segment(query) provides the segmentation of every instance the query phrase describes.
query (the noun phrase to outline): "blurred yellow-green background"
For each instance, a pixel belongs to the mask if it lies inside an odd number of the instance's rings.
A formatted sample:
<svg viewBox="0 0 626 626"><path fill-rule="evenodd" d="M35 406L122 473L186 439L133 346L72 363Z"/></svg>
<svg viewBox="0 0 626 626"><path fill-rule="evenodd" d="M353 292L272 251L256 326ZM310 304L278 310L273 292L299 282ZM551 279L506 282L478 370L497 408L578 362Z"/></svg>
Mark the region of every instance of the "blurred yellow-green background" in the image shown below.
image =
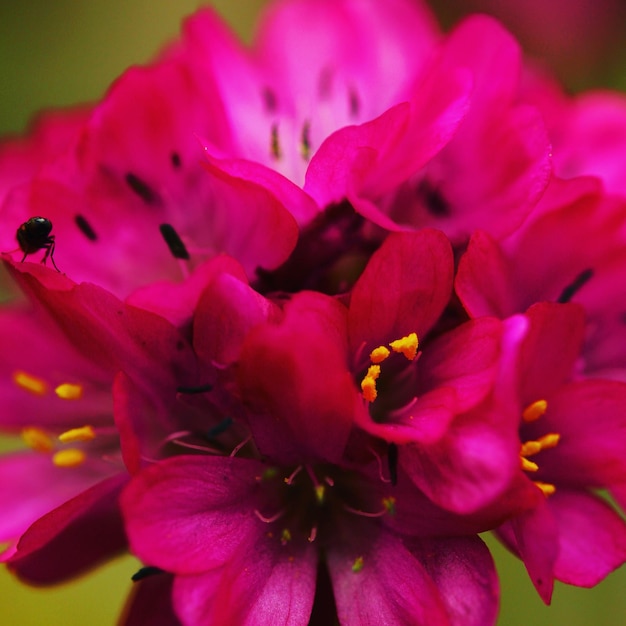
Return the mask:
<svg viewBox="0 0 626 626"><path fill-rule="evenodd" d="M176 36L181 19L201 4L194 0L22 0L0 3L0 134L23 132L32 114L43 108L63 106L99 98L109 84L128 64L148 62L162 44ZM494 10L513 28L517 28L532 55L548 60L572 89L608 85L626 87L626 17L623 0L544 0L531 2L539 12L542 4L556 11L559 5L571 14L577 11L588 28L587 34L579 22L555 22L555 13L550 13L552 32L545 25L547 17L539 13L529 20L541 26L534 35L527 22L506 7L529 4L515 0L439 0L438 8L446 25L463 11L476 8ZM115 623L138 563L127 556L80 580L52 589L30 589L19 584L4 569L0 569L0 625L109 626ZM552 608L545 607L534 592L522 566L491 540L502 582L502 607L499 626L616 626L626 622L626 568L614 574L592 591L557 585ZM246 39L251 37L254 21L265 0L214 0L212 4ZM0 449L12 444L0 439ZM565 30L562 40L555 34ZM584 13L590 8L601 13Z"/></svg>

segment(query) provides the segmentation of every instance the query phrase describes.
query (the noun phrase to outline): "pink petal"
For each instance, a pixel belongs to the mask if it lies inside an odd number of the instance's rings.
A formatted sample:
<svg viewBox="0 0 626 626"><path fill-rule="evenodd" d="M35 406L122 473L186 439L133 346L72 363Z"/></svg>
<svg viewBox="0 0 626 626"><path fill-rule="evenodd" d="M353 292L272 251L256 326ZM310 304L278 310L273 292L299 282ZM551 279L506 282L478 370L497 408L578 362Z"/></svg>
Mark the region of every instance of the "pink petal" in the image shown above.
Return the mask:
<svg viewBox="0 0 626 626"><path fill-rule="evenodd" d="M50 584L74 577L119 554L126 548L126 538L117 502L120 490L127 480L126 473L119 473L101 481L46 515L33 524L22 537L9 565L22 578L34 584Z"/></svg>
<svg viewBox="0 0 626 626"><path fill-rule="evenodd" d="M207 286L200 297L194 318L194 346L197 354L208 363L224 365L230 364L239 358L243 342L250 331L258 324L280 318L278 307L251 288L243 276L232 273L225 273L216 277L212 283Z"/></svg>
<svg viewBox="0 0 626 626"><path fill-rule="evenodd" d="M312 545L282 547L275 539L268 539L263 524L259 524L258 531L241 546L223 566L202 574L178 576L175 581L173 593L176 611L184 624L237 624L242 626L273 625L295 626L307 623L311 612L315 590L317 551Z"/></svg>
<svg viewBox="0 0 626 626"><path fill-rule="evenodd" d="M120 499L126 523L126 529L133 552L145 562L175 573L196 574L220 566L230 560L251 533L255 535L261 522L253 513L259 485L257 477L262 475L265 466L255 461L235 458L179 456L156 463L134 476Z"/></svg>
<svg viewBox="0 0 626 626"><path fill-rule="evenodd" d="M559 529L559 552L555 567L555 577L566 583L586 587L593 587L626 561L626 523L607 503L594 495L562 489L558 489L548 502L550 509L557 521Z"/></svg>
<svg viewBox="0 0 626 626"><path fill-rule="evenodd" d="M541 428L541 434L552 432L560 434L560 439L556 448L544 452L537 459L542 474L547 480L576 488L580 486L603 487L621 483L626 475L626 459L624 453L626 446L626 383L614 381L594 380L583 380L560 387L557 392L548 397L548 407L545 416L537 426Z"/></svg>
<svg viewBox="0 0 626 626"><path fill-rule="evenodd" d="M391 234L374 254L352 290L348 318L350 345L353 353L366 345L368 350L405 336L412 332L417 332L419 338L426 334L439 317L449 300L452 284L453 271L451 247L445 236L437 231L426 229L412 234Z"/></svg>
<svg viewBox="0 0 626 626"><path fill-rule="evenodd" d="M433 579L450 618L450 624L460 626L485 626L496 623L498 611L499 589L497 574L489 551L479 537L467 537L419 540L413 539L404 542L410 551L424 566L429 575Z"/></svg>
<svg viewBox="0 0 626 626"><path fill-rule="evenodd" d="M554 570L558 556L559 528L548 502L544 500L537 504L534 509L520 515L507 522L498 530L498 534L503 538L508 546L521 557L524 563L532 582L541 598L546 604L550 604L554 585ZM533 487L538 493L540 491Z"/></svg>
<svg viewBox="0 0 626 626"><path fill-rule="evenodd" d="M377 528L374 524L363 524L359 526L352 524L336 530L337 538L327 556L340 624L347 626L373 626L381 624L420 624L449 625L450 621L445 604L438 591L437 585L418 558L409 551L395 535Z"/></svg>
<svg viewBox="0 0 626 626"><path fill-rule="evenodd" d="M256 442L262 453L286 463L300 463L307 459L336 461L341 457L349 436L356 404L359 400L356 387L347 366L346 309L334 299L314 292L299 292L285 306L285 317L280 323L268 323L254 328L244 343L238 373L244 401L251 410L250 425Z"/></svg>
<svg viewBox="0 0 626 626"><path fill-rule="evenodd" d="M182 283L176 283L169 281L161 281L149 284L135 291L126 299L126 303L139 308L151 311L166 319L179 328L190 322L197 303L204 288L222 272L229 272L240 275L245 280L245 271L235 259L224 255L220 255L209 259L196 268L188 278Z"/></svg>

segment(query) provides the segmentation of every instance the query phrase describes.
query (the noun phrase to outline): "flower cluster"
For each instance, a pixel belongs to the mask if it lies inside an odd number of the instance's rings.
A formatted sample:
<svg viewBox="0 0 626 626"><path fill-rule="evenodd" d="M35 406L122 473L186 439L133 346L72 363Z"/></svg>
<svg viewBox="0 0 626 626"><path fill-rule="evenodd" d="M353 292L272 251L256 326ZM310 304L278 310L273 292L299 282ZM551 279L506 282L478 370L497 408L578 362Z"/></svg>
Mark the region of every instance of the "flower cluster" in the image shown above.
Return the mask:
<svg viewBox="0 0 626 626"><path fill-rule="evenodd" d="M26 582L51 583L70 578L129 548L143 563L122 621L127 625L373 624L488 625L496 621L499 591L491 554L477 534L492 530L523 561L541 598L549 604L555 580L591 587L626 560L626 523L605 496L626 507L626 291L626 98L611 93L566 97L555 82L524 62L517 42L492 18L472 15L446 35L416 0L279 0L269 7L251 47L242 46L211 10L201 10L186 21L182 37L149 66L128 69L96 106L41 116L28 138L6 141L0 148L0 249L21 296L0 310L2 430L22 434L24 449L0 458L0 540L6 545L1 559Z"/></svg>

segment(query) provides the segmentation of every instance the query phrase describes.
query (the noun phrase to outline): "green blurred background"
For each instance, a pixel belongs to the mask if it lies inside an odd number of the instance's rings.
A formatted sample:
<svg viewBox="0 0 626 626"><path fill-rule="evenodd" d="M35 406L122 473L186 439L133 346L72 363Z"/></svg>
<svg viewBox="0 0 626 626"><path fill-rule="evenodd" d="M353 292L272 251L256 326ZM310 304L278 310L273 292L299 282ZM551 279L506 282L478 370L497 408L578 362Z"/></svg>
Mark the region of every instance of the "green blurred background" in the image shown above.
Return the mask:
<svg viewBox="0 0 626 626"><path fill-rule="evenodd" d="M111 81L129 65L149 61L163 43L175 37L182 17L192 12L200 3L194 0L47 0L18 0L0 3L0 135L23 132L33 113L43 108L57 107L98 99ZM589 29L588 36L567 24L574 44L547 45L556 38L543 30L541 36L533 34L521 19L502 9L514 5L522 6L526 2L482 0L440 0L437 7L445 24L449 24L464 11L477 8L493 10L520 34L528 50L549 62L572 89L605 85L626 87L626 20L620 0L544 0L554 9L561 4L571 17L572 7L592 4L601 14L583 21ZM110 626L115 623L130 584L129 579L139 566L133 558L127 557L118 560L80 580L51 589L32 589L21 585L0 566L0 625L90 626ZM592 591L557 585L552 607L546 608L537 597L521 565L495 542L488 539L493 548L501 578L502 594L501 626L555 626L615 626L626 622L626 567L614 574ZM214 0L213 4L244 38L250 39L255 19L265 0ZM16 443L0 439L0 450ZM552 27L559 29L552 13ZM538 14L534 18L541 24L542 16Z"/></svg>

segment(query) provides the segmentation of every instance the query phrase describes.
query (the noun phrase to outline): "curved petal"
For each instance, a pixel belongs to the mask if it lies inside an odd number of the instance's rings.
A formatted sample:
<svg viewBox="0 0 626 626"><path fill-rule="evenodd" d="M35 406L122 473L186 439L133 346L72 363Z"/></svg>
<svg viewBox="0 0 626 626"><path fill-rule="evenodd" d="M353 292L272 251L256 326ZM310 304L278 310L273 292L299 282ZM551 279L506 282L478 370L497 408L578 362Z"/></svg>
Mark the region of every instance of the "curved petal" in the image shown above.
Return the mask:
<svg viewBox="0 0 626 626"><path fill-rule="evenodd" d="M180 456L156 463L135 475L122 495L121 504L126 523L126 529L132 550L144 562L178 574L197 574L221 565L230 560L250 534L255 534L261 521L253 514L259 487L257 477L262 475L265 468L260 462L236 458Z"/></svg>
<svg viewBox="0 0 626 626"><path fill-rule="evenodd" d="M121 489L128 479L126 473L117 473L90 488L46 515L33 524L21 538L16 551L8 564L21 578L35 584L49 584L59 582L78 575L119 554L126 548L127 542L118 505L118 498Z"/></svg>
<svg viewBox="0 0 626 626"><path fill-rule="evenodd" d="M257 532L242 545L223 566L201 574L180 576L175 579L173 594L176 611L184 624L229 624L240 626L298 626L308 623L315 593L317 550L310 544L288 549L267 538L266 529L260 525Z"/></svg>
<svg viewBox="0 0 626 626"><path fill-rule="evenodd" d="M584 587L594 586L626 561L626 523L608 504L596 496L586 493L559 489L549 500L549 507L557 522L559 530L559 551L554 570L556 578L566 583Z"/></svg>
<svg viewBox="0 0 626 626"><path fill-rule="evenodd" d="M374 254L352 290L348 318L350 347L353 353L366 346L369 350L415 332L420 338L429 331L441 314L451 295L453 272L452 247L446 237L439 231L425 229L415 233L391 234Z"/></svg>
<svg viewBox="0 0 626 626"><path fill-rule="evenodd" d="M427 624L448 626L450 621L445 604L440 595L436 584L420 561L402 543L395 535L379 528L373 523L343 525L335 530L336 539L328 553L327 557L340 623L346 626L376 626L380 624Z"/></svg>
<svg viewBox="0 0 626 626"><path fill-rule="evenodd" d="M301 463L308 459L337 461L344 451L353 422L355 406L359 399L355 383L347 366L346 317L345 307L332 298L313 292L299 292L285 305L284 318L280 323L269 323L257 326L250 332L244 343L238 370L239 382L244 401L250 409L250 426L259 449L274 461L284 463Z"/></svg>
<svg viewBox="0 0 626 626"><path fill-rule="evenodd" d="M148 623L152 626L183 626L174 612L172 600L172 594L173 576L161 572L161 574L149 577L134 583L131 591L119 620L119 626L144 626Z"/></svg>
<svg viewBox="0 0 626 626"><path fill-rule="evenodd" d="M435 583L439 594L447 610L452 626L487 626L496 622L498 612L499 590L498 579L493 561L488 549L479 537L467 537L420 540L412 538L404 541L406 547L422 564Z"/></svg>

